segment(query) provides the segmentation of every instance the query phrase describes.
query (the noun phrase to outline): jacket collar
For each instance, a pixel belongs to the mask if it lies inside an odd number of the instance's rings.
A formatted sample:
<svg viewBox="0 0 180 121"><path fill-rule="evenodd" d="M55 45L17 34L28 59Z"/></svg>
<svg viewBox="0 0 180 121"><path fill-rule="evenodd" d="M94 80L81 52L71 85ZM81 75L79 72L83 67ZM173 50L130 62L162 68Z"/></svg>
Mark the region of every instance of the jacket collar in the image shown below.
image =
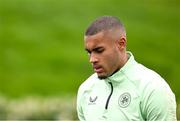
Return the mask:
<svg viewBox="0 0 180 121"><path fill-rule="evenodd" d="M106 78L105 80L107 80L109 82L120 82L124 80L126 77L127 79L128 73L134 64L135 65L137 63L134 59L134 57L132 53L128 51L127 53L129 58L128 57L128 61L126 62L124 66L111 76Z"/></svg>

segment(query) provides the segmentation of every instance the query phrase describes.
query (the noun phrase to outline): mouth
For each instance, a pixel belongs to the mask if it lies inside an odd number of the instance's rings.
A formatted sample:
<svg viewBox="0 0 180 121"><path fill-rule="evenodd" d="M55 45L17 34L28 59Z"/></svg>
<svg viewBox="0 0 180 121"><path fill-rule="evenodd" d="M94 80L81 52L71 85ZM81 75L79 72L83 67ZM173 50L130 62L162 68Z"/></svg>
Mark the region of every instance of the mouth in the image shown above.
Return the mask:
<svg viewBox="0 0 180 121"><path fill-rule="evenodd" d="M103 68L100 66L93 65L93 68L96 73L102 73L103 72Z"/></svg>

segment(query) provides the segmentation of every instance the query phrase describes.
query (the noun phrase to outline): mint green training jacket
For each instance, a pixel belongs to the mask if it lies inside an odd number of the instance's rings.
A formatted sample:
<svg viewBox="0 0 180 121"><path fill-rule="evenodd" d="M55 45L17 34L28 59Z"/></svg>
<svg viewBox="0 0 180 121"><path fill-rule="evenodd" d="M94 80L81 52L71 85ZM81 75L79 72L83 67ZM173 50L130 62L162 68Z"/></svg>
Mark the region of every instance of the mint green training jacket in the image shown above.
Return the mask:
<svg viewBox="0 0 180 121"><path fill-rule="evenodd" d="M78 117L80 121L176 121L176 106L175 95L171 90L169 86L163 78L153 71L138 63L134 59L133 55L129 51L128 53L130 57L124 66L117 72L111 76L104 79L99 79L95 73L87 79L79 88L77 98L77 109Z"/></svg>

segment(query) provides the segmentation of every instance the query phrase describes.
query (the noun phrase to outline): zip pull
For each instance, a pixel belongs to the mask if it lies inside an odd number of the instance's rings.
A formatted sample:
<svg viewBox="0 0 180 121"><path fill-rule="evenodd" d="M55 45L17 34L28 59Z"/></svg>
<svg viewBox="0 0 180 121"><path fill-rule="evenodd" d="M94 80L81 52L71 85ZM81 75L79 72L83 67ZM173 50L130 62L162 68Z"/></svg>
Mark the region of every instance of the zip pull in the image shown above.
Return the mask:
<svg viewBox="0 0 180 121"><path fill-rule="evenodd" d="M107 101L106 102L105 109L107 110L108 109L108 105L113 92L113 87L112 82L107 82L109 83L111 87L111 91L109 96L108 97Z"/></svg>

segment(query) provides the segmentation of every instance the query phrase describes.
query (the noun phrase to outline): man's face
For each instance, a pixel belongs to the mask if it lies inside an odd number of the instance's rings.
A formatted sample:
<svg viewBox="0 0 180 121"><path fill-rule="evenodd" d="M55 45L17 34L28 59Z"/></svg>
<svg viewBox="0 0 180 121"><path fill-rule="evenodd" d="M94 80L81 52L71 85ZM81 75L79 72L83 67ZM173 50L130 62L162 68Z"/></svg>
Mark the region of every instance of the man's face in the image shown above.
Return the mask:
<svg viewBox="0 0 180 121"><path fill-rule="evenodd" d="M86 36L85 39L85 48L87 51L89 55L89 59L91 64L92 64L94 70L97 74L100 79L105 78L113 74L116 70L120 68L120 59L121 57L120 50L118 47L118 41L112 39L114 38L110 37L110 34L104 32L100 32L96 34L91 36Z"/></svg>

